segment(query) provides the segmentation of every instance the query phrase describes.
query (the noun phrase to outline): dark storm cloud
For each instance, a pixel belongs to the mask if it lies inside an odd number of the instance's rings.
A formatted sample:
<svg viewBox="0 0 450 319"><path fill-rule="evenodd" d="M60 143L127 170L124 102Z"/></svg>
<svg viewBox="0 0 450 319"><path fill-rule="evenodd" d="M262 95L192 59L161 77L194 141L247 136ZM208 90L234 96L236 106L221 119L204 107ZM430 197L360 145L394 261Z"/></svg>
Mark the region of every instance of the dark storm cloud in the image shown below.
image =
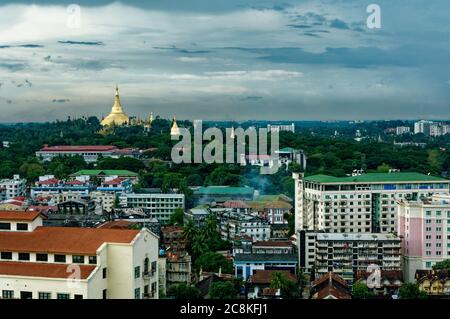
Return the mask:
<svg viewBox="0 0 450 319"><path fill-rule="evenodd" d="M65 103L70 102L70 99L54 99L53 98L52 103Z"/></svg>
<svg viewBox="0 0 450 319"><path fill-rule="evenodd" d="M314 53L316 52L308 52L301 48L290 47L284 48L233 48L246 52L260 54L259 59L277 63L321 64L325 64L358 67L383 66L395 66L404 67L417 66L427 64L448 64L448 57L446 51L440 51L430 52L427 48L411 46L406 46L390 49L381 49L377 47L337 48L326 48L324 52ZM428 51L428 56L424 54Z"/></svg>
<svg viewBox="0 0 450 319"><path fill-rule="evenodd" d="M73 41L70 40L66 41L59 41L57 42L61 44L74 45L78 45L95 46L103 46L104 44L103 42L99 41Z"/></svg>
<svg viewBox="0 0 450 319"><path fill-rule="evenodd" d="M13 48L41 48L45 47L43 45L35 44L23 44L19 45L0 45L0 49Z"/></svg>
<svg viewBox="0 0 450 319"><path fill-rule="evenodd" d="M346 22L343 21L338 19L333 19L330 23L330 27L338 29L349 29L349 27Z"/></svg>
<svg viewBox="0 0 450 319"><path fill-rule="evenodd" d="M207 50L193 50L181 48L179 48L175 46L162 47L158 46L154 46L153 49L160 50L165 50L174 52L178 53L187 54L205 54L210 53L213 51Z"/></svg>
<svg viewBox="0 0 450 319"><path fill-rule="evenodd" d="M263 97L261 96L247 96L242 98L241 97L241 101L257 101L263 99Z"/></svg>

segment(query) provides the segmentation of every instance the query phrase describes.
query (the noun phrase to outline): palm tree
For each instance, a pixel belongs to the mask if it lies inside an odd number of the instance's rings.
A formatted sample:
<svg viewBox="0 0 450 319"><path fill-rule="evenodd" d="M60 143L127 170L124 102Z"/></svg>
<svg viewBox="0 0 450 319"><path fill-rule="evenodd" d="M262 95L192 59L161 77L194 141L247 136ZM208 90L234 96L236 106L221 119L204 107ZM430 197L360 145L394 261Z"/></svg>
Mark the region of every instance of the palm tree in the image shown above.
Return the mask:
<svg viewBox="0 0 450 319"><path fill-rule="evenodd" d="M208 247L206 239L204 234L200 233L197 233L193 239L192 244L192 251L193 255L197 256L201 256L204 252L208 251Z"/></svg>
<svg viewBox="0 0 450 319"><path fill-rule="evenodd" d="M285 285L285 279L286 281L284 274L281 272L274 272L272 275L270 287L276 289L283 289Z"/></svg>
<svg viewBox="0 0 450 319"><path fill-rule="evenodd" d="M203 232L206 238L212 238L217 232L217 221L214 215L211 214L206 218L205 223L203 228Z"/></svg>
<svg viewBox="0 0 450 319"><path fill-rule="evenodd" d="M189 241L191 242L197 234L198 233L198 229L192 220L189 220L187 224L184 227L183 231L183 235L184 239Z"/></svg>

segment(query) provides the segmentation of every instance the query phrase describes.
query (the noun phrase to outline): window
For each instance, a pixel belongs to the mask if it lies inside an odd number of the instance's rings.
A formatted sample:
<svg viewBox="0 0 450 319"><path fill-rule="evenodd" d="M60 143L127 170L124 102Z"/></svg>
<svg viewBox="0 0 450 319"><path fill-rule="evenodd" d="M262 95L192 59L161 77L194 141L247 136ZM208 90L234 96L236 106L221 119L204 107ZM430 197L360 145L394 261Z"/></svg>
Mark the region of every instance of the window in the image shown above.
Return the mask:
<svg viewBox="0 0 450 319"><path fill-rule="evenodd" d="M57 295L57 299L70 299L70 294L66 293L58 293Z"/></svg>
<svg viewBox="0 0 450 319"><path fill-rule="evenodd" d="M102 297L103 299L107 299L107 289L103 289L102 293Z"/></svg>
<svg viewBox="0 0 450 319"><path fill-rule="evenodd" d="M0 230L11 230L11 225L12 224L8 223L1 222L0 225Z"/></svg>
<svg viewBox="0 0 450 319"><path fill-rule="evenodd" d="M140 288L135 288L134 293L135 296L133 297L136 299L140 299Z"/></svg>
<svg viewBox="0 0 450 319"><path fill-rule="evenodd" d="M97 264L97 256L89 256L89 264Z"/></svg>
<svg viewBox="0 0 450 319"><path fill-rule="evenodd" d="M84 264L84 256L74 255L72 257L72 261L73 263Z"/></svg>
<svg viewBox="0 0 450 319"><path fill-rule="evenodd" d="M14 298L14 291L10 290L3 290L2 293L2 298L5 299L10 299Z"/></svg>
<svg viewBox="0 0 450 319"><path fill-rule="evenodd" d="M55 255L54 257L54 261L58 263L65 263L66 261L66 255Z"/></svg>
<svg viewBox="0 0 450 319"><path fill-rule="evenodd" d="M17 223L16 225L16 229L19 231L27 231L28 229L28 224L26 223Z"/></svg>
<svg viewBox="0 0 450 319"><path fill-rule="evenodd" d="M83 299L83 295L77 294L75 294L74 297L74 299Z"/></svg>
<svg viewBox="0 0 450 319"><path fill-rule="evenodd" d="M24 261L29 261L30 259L30 254L28 253L19 253L18 255L18 259Z"/></svg>
<svg viewBox="0 0 450 319"><path fill-rule="evenodd" d="M135 278L139 278L140 276L140 266L136 266L134 270L134 276Z"/></svg>
<svg viewBox="0 0 450 319"><path fill-rule="evenodd" d="M45 292L39 292L38 295L38 299L51 299L51 293Z"/></svg>
<svg viewBox="0 0 450 319"><path fill-rule="evenodd" d="M107 268L103 268L102 271L102 275L104 279L107 278Z"/></svg>
<svg viewBox="0 0 450 319"><path fill-rule="evenodd" d="M12 252L1 252L0 257L2 258L0 259L7 260L12 260Z"/></svg>
<svg viewBox="0 0 450 319"><path fill-rule="evenodd" d="M47 262L48 260L48 255L46 254L41 253L37 253L36 256L36 261Z"/></svg>

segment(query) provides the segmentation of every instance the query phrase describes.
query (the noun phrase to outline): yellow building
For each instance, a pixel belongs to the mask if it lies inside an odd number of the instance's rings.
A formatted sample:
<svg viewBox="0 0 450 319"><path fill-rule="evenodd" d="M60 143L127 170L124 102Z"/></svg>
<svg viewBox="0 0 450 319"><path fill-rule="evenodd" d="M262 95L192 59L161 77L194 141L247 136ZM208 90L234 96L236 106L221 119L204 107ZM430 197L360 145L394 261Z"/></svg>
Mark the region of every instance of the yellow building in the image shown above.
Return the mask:
<svg viewBox="0 0 450 319"><path fill-rule="evenodd" d="M430 295L450 295L450 280L449 271L445 270L416 270L416 281L418 285L420 290L425 292Z"/></svg>
<svg viewBox="0 0 450 319"><path fill-rule="evenodd" d="M106 118L102 120L101 125L104 126L121 125L128 124L129 122L129 117L124 113L123 108L121 104L119 94L119 90L117 86L116 87L116 91L115 96L114 103L112 107L111 112Z"/></svg>

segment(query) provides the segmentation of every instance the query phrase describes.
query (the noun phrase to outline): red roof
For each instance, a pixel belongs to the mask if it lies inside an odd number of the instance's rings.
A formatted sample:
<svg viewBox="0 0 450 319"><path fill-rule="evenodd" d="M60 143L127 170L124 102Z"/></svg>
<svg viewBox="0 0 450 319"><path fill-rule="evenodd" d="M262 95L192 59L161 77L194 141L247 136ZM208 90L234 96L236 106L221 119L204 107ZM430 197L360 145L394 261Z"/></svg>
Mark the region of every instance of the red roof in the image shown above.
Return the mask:
<svg viewBox="0 0 450 319"><path fill-rule="evenodd" d="M40 185L49 185L58 184L59 182L59 180L55 178L51 178L43 181L38 181L37 184Z"/></svg>
<svg viewBox="0 0 450 319"><path fill-rule="evenodd" d="M56 278L61 278L65 279L69 277L73 272L69 266L71 265L61 264L33 263L34 262L0 262L0 275L17 276L35 277ZM80 279L87 279L97 266L85 265L77 265L80 270Z"/></svg>
<svg viewBox="0 0 450 319"><path fill-rule="evenodd" d="M67 185L84 185L84 183L78 180L72 180L74 181L68 181L64 183Z"/></svg>
<svg viewBox="0 0 450 319"><path fill-rule="evenodd" d="M223 203L223 206L226 208L249 208L250 206L248 204L241 200L228 200Z"/></svg>
<svg viewBox="0 0 450 319"><path fill-rule="evenodd" d="M106 222L98 227L98 228L107 229L130 229L136 223L132 222L123 220L117 220L119 221L114 221Z"/></svg>
<svg viewBox="0 0 450 319"><path fill-rule="evenodd" d="M248 280L249 283L258 284L270 284L272 280L275 273L282 273L285 277L288 280L297 283L298 280L296 276L290 272L286 270L255 270Z"/></svg>
<svg viewBox="0 0 450 319"><path fill-rule="evenodd" d="M0 238L0 251L27 252L57 253L95 255L98 248L105 243L131 243L135 237L139 234L140 230L105 229L89 228L51 227L37 227L33 232L2 232Z"/></svg>
<svg viewBox="0 0 450 319"><path fill-rule="evenodd" d="M123 182L123 179L119 178L115 178L115 179L102 183L105 185L112 185L119 184Z"/></svg>
<svg viewBox="0 0 450 319"><path fill-rule="evenodd" d="M20 207L24 206L24 202L12 200L7 200L9 201L5 201L4 204L8 204L13 205Z"/></svg>
<svg viewBox="0 0 450 319"><path fill-rule="evenodd" d="M14 197L13 200L17 201L21 201L22 202L26 200L26 197L20 196L16 197Z"/></svg>
<svg viewBox="0 0 450 319"><path fill-rule="evenodd" d="M255 246L264 247L292 247L292 242L288 241L258 241L253 244L254 248Z"/></svg>
<svg viewBox="0 0 450 319"><path fill-rule="evenodd" d="M85 151L94 152L98 152L117 151L117 146L105 145L83 146L74 146L70 145L66 146L65 145L63 146L44 146L41 150L41 151L50 152L81 152Z"/></svg>
<svg viewBox="0 0 450 319"><path fill-rule="evenodd" d="M31 221L35 220L39 215L40 217L40 212L36 211L0 211L0 220L17 221ZM0 237L3 236L3 232L2 234Z"/></svg>

